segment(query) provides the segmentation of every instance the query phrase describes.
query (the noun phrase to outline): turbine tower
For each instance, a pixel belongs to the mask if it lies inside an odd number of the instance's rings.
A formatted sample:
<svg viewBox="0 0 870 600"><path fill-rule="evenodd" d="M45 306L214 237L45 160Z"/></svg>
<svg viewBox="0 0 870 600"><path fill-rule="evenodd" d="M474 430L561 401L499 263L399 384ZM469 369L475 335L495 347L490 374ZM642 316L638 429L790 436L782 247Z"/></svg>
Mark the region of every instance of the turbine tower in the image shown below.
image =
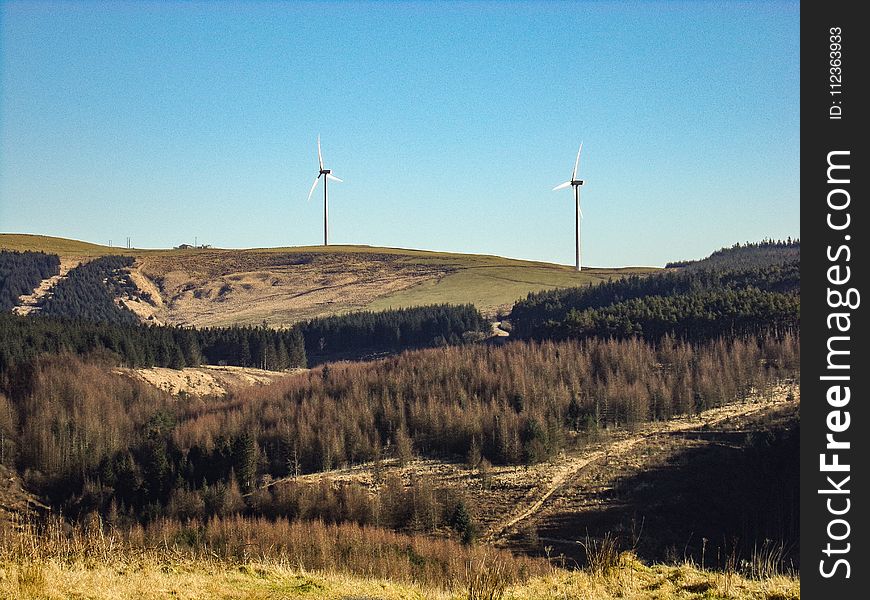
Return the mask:
<svg viewBox="0 0 870 600"><path fill-rule="evenodd" d="M581 141L571 178L571 179L553 188L554 191L566 188L572 186L574 190L576 212L575 217L576 256L576 271L581 272L581 250L580 223L582 216L582 212L580 206L580 187L584 185L584 180L576 178L579 164L579 160L582 149L582 143Z"/></svg>
<svg viewBox="0 0 870 600"><path fill-rule="evenodd" d="M338 182L344 181L332 174L331 170L324 168L321 149L320 136L318 136L318 147L319 173L314 182L310 190L308 197L309 201L319 181L323 176L324 184L324 246L328 246L328 181L331 180Z"/></svg>

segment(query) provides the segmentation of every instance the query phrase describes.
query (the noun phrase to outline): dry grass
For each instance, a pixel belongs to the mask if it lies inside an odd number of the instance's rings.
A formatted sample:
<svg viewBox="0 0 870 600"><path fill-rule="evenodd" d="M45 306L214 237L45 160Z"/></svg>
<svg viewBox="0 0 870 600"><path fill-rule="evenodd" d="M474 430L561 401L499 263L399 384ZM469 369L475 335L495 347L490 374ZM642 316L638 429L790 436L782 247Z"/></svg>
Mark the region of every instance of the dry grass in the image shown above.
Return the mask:
<svg viewBox="0 0 870 600"><path fill-rule="evenodd" d="M252 562L241 565L211 565L198 561L181 560L171 564L140 562L133 565L120 561L89 567L52 561L37 565L0 565L0 597L23 600L58 600L71 598L101 600L153 600L169 598L182 600L205 599L267 599L314 598L328 600L352 600L450 598L449 592L377 579L308 572L284 565Z"/></svg>
<svg viewBox="0 0 870 600"><path fill-rule="evenodd" d="M726 593L722 574L701 571L690 565L649 567L627 559L624 566L606 578L581 571L555 570L520 584L470 588L461 584L449 589L413 583L401 583L371 576L354 576L333 572L311 571L273 561L250 561L236 564L203 560L178 559L170 561L155 561L151 557L127 558L116 556L105 562L65 561L54 559L41 562L0 560L0 597L24 600L57 600L69 598L101 600L202 599L294 599L313 598L329 600L471 600L480 598L510 600L613 600L618 598L627 600L716 599L795 600L800 598L799 579L784 577L755 581L736 577ZM478 582L487 578L472 575L471 580ZM483 595L494 588L494 594Z"/></svg>
<svg viewBox="0 0 870 600"><path fill-rule="evenodd" d="M159 284L165 305L156 316L167 322L192 325L259 324L264 318L272 325L286 325L300 320L355 310L379 310L439 303L472 303L485 312L504 310L531 291L595 283L638 270L592 269L579 274L564 266L487 256L438 253L352 246L337 247L242 250L212 250L148 253L137 257L139 273Z"/></svg>
<svg viewBox="0 0 870 600"><path fill-rule="evenodd" d="M612 568L567 571L542 561L518 558L499 550L351 526L329 526L318 523L275 523L237 518L213 521L198 528L165 521L145 529L138 527L122 532L107 529L97 519L74 527L55 519L39 526L22 519L0 531L0 598L26 600L95 599L225 599L318 598L333 600L413 599L417 600L648 599L741 598L764 600L797 600L800 596L799 578L779 575L761 579L747 578L733 571L726 573L705 571L692 564L645 566L632 553L622 553Z"/></svg>
<svg viewBox="0 0 870 600"><path fill-rule="evenodd" d="M520 600L535 599L610 600L619 598L630 600L713 599L796 600L800 598L799 578L780 576L760 581L735 576L727 592L722 573L701 570L693 565L644 565L630 554L623 553L620 567L611 571L607 575L595 574L584 571L555 571L548 576L535 578L524 584L508 590L505 598Z"/></svg>
<svg viewBox="0 0 870 600"><path fill-rule="evenodd" d="M136 526L123 529L108 528L95 518L85 525L70 525L57 519L49 519L44 525L18 519L0 531L0 590L10 594L13 584L19 593L38 597L43 588L56 589L57 585L43 584L57 578L88 577L87 572L106 573L106 566L123 575L152 572L169 574L184 571L234 575L242 566L256 575L256 568L269 568L274 573L325 573L345 579L388 580L399 589L410 586L445 592L468 587L469 571L483 573L504 586L525 581L530 577L547 573L551 569L544 560L515 556L506 551L474 546L463 546L455 541L402 534L383 529L350 524L330 525L317 521L294 522L232 517L182 525L176 521L160 520L146 527Z"/></svg>

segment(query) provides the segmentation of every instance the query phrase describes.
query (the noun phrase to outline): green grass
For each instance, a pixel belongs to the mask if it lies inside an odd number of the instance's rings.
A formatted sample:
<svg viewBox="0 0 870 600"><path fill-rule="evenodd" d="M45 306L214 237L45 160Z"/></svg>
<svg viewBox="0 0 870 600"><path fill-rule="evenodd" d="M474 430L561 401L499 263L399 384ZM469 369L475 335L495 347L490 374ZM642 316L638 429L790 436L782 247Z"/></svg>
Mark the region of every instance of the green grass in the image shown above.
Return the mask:
<svg viewBox="0 0 870 600"><path fill-rule="evenodd" d="M482 310L489 311L507 308L519 299L523 298L530 292L563 287L572 287L598 283L633 273L648 273L655 270L642 268L612 269L591 269L578 273L569 268L553 265L528 266L504 265L492 265L485 266L457 267L457 271L438 280L431 280L412 288L375 301L367 308L374 310L408 307L436 303L472 303Z"/></svg>
<svg viewBox="0 0 870 600"><path fill-rule="evenodd" d="M471 303L486 312L509 309L512 304L529 293L549 289L595 284L633 274L648 274L661 270L655 267L588 268L578 274L572 266L541 262L506 258L492 255L464 254L421 250L353 245L317 246L257 249L252 251L275 253L311 253L334 254L340 253L381 254L401 257L402 262L443 266L454 271L438 279L432 279L413 287L376 300L364 308L375 311L442 303L460 304Z"/></svg>
<svg viewBox="0 0 870 600"><path fill-rule="evenodd" d="M29 251L40 251L57 254L61 256L96 256L114 253L124 253L122 250L82 241L41 235L0 233L0 250Z"/></svg>

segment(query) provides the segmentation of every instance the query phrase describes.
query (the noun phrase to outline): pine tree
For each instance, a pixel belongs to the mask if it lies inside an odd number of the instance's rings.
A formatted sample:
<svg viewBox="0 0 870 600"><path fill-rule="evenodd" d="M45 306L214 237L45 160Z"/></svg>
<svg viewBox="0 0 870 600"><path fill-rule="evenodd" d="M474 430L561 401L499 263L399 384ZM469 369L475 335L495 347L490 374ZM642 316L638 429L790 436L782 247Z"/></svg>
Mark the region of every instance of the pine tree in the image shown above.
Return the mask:
<svg viewBox="0 0 870 600"><path fill-rule="evenodd" d="M240 436L237 437L233 445L232 456L232 464L236 474L239 484L243 490L250 491L254 486L256 482L256 478L258 461L258 449L256 437L250 429L245 429Z"/></svg>
<svg viewBox="0 0 870 600"><path fill-rule="evenodd" d="M463 500L457 503L457 504L451 519L451 526L459 533L462 543L467 545L473 542L476 536L475 526Z"/></svg>

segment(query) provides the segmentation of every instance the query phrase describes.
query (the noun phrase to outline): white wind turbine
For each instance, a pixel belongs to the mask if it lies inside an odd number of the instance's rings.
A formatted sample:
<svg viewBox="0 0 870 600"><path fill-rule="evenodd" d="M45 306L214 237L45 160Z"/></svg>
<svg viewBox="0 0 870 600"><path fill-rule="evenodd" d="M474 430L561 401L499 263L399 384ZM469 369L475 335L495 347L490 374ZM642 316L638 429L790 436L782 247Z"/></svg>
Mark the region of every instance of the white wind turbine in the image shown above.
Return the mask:
<svg viewBox="0 0 870 600"><path fill-rule="evenodd" d="M579 164L579 160L582 149L582 141L575 162L574 169L570 180L563 183L553 188L553 191L564 189L570 186L574 188L576 215L575 216L576 255L576 270L581 272L581 251L580 228L580 221L582 217L582 212L580 206L580 187L584 185L584 180L576 178Z"/></svg>
<svg viewBox="0 0 870 600"><path fill-rule="evenodd" d="M320 136L318 136L318 147L319 173L314 182L309 192L308 199L309 201L322 176L324 180L324 246L328 246L328 181L331 180L338 182L344 181L331 174L331 170L324 168L321 149Z"/></svg>

